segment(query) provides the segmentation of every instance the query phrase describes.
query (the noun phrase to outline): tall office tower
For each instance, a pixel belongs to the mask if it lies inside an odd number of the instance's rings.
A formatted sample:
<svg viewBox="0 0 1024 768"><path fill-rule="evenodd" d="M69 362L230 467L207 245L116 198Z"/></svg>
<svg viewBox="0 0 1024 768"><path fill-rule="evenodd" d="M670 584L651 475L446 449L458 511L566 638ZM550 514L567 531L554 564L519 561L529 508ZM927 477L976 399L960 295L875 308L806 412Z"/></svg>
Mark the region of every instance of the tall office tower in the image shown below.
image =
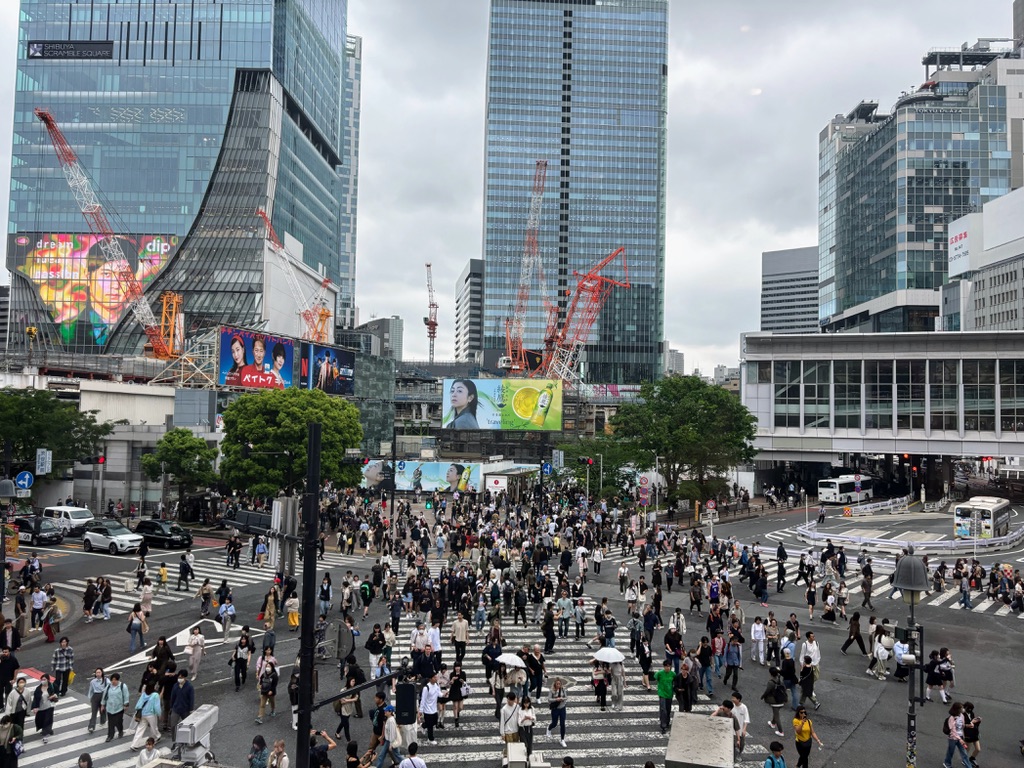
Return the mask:
<svg viewBox="0 0 1024 768"><path fill-rule="evenodd" d="M303 244L303 262L314 271L340 284L341 224L347 0L195 0L176 2L22 0L16 85L8 263L12 275L11 347L25 347L27 326L37 328L36 346L86 353L141 351L145 337L133 319L65 180L44 129L32 113L35 107L50 109L103 197L132 269L153 305L162 290L183 294L186 337L223 323L255 327L270 321L268 267L264 267L264 230L254 211L267 210L280 237L290 234Z"/></svg>
<svg viewBox="0 0 1024 768"><path fill-rule="evenodd" d="M584 0L492 0L489 32L485 148L484 258L485 262L484 321L485 364L505 348L505 321L515 304L536 159L549 161L537 243L550 300L564 314L577 281L574 272L584 273L618 247L625 246L631 289L614 289L591 332L583 357L582 374L587 382L627 383L651 380L659 376L664 346L665 176L668 0L619 0L615 4ZM532 284L523 346L542 350L545 321L539 283ZM622 268L609 268L607 275L622 279Z"/></svg>
<svg viewBox="0 0 1024 768"><path fill-rule="evenodd" d="M867 332L934 330L939 308L939 289L947 279L947 223L1024 184L1024 98L1024 67L1016 50L997 50L985 40L954 50L931 50L924 58L924 82L917 90L902 94L888 115L877 114L877 104L863 102L847 115L834 118L819 135L819 323L826 332L852 330Z"/></svg>
<svg viewBox="0 0 1024 768"><path fill-rule="evenodd" d="M403 358L404 320L397 315L386 318L376 318L358 326L355 330L369 333L377 341L372 345L373 354L392 359L401 362Z"/></svg>
<svg viewBox="0 0 1024 768"><path fill-rule="evenodd" d="M356 324L355 295L359 150L361 105L362 38L349 35L346 41L343 129L340 174L342 182L342 205L340 215L339 289L335 319L335 325L339 328L352 328Z"/></svg>
<svg viewBox="0 0 1024 768"><path fill-rule="evenodd" d="M818 333L818 246L762 252L761 313L760 330L782 333Z"/></svg>
<svg viewBox="0 0 1024 768"><path fill-rule="evenodd" d="M480 259L470 259L456 283L455 298L455 361L474 361L483 348L483 317L484 261Z"/></svg>
<svg viewBox="0 0 1024 768"><path fill-rule="evenodd" d="M685 356L683 352L675 349L668 349L664 354L663 371L665 375L686 375L685 368Z"/></svg>

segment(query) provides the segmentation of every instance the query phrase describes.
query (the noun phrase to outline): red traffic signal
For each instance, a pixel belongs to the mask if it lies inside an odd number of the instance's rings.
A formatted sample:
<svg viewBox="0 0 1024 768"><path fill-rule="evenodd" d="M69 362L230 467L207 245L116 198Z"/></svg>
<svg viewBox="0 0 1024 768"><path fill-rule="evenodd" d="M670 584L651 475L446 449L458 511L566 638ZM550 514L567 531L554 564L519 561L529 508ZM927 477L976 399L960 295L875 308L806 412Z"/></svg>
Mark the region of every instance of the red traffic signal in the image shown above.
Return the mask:
<svg viewBox="0 0 1024 768"><path fill-rule="evenodd" d="M96 463L99 464L105 464L105 455L102 454L97 457Z"/></svg>
<svg viewBox="0 0 1024 768"><path fill-rule="evenodd" d="M365 457L362 459L362 463L364 466L369 464L370 463L370 459Z"/></svg>

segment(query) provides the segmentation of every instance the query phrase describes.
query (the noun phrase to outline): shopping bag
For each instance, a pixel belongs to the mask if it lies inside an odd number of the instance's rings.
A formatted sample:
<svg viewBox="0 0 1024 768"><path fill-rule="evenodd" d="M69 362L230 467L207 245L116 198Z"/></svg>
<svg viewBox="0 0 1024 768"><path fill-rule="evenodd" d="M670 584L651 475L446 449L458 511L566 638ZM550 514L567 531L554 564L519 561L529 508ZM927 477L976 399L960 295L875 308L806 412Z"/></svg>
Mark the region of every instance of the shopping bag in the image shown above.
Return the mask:
<svg viewBox="0 0 1024 768"><path fill-rule="evenodd" d="M73 684L74 680L75 680L76 674L74 670L71 670L68 675L68 683L69 685Z"/></svg>

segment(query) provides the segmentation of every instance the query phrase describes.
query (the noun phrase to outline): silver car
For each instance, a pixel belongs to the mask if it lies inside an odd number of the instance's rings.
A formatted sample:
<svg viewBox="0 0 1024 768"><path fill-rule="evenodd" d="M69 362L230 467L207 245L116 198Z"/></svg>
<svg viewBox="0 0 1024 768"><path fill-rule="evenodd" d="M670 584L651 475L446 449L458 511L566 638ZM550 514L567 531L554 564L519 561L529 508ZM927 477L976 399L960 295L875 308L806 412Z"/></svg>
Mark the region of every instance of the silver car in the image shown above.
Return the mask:
<svg viewBox="0 0 1024 768"><path fill-rule="evenodd" d="M99 520L88 525L83 534L83 547L85 551L106 550L111 554L127 553L136 552L142 544L143 537L132 532L118 521L110 520Z"/></svg>

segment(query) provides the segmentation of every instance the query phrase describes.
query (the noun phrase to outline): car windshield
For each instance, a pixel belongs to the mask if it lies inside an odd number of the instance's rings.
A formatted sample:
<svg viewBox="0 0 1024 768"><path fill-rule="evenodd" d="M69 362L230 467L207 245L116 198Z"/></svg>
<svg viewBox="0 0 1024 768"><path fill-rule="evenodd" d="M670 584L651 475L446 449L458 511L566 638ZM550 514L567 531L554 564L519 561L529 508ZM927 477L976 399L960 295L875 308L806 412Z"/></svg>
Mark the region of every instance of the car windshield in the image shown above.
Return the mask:
<svg viewBox="0 0 1024 768"><path fill-rule="evenodd" d="M181 534L185 533L184 529L180 526L176 524L173 524L168 527L169 532L173 534Z"/></svg>
<svg viewBox="0 0 1024 768"><path fill-rule="evenodd" d="M39 531L51 531L59 528L54 521L50 519L43 518L39 520Z"/></svg>
<svg viewBox="0 0 1024 768"><path fill-rule="evenodd" d="M69 513L70 517L77 520L82 519L89 519L92 515L90 511L86 509L81 509L77 510L71 510Z"/></svg>
<svg viewBox="0 0 1024 768"><path fill-rule="evenodd" d="M114 536L130 535L132 532L127 528L122 525L113 524L113 525L104 526L103 530L109 535Z"/></svg>

